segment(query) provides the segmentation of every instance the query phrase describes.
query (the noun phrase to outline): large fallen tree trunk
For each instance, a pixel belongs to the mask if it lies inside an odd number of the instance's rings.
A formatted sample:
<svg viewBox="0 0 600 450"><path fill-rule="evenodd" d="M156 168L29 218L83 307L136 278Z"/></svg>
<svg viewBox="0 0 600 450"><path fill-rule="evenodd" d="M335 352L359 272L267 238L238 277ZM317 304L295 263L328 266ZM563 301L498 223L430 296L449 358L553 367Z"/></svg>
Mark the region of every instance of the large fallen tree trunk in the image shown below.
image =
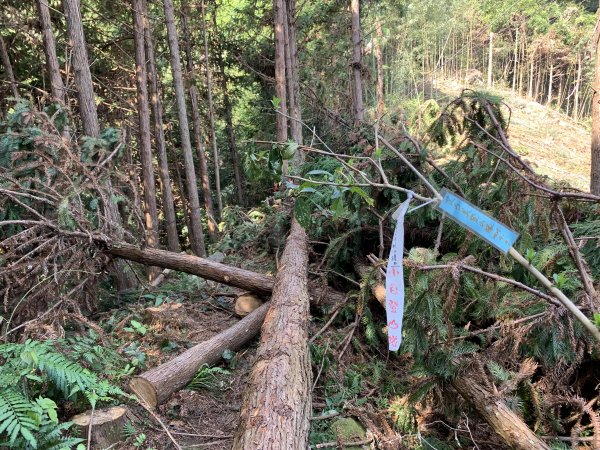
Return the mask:
<svg viewBox="0 0 600 450"><path fill-rule="evenodd" d="M213 365L221 360L223 352L227 349L235 351L239 349L257 334L263 322L270 304L266 303L231 327L216 335L207 341L201 343L189 349L173 359L143 373L131 380L130 385L131 390L144 402L150 407L153 408L167 400L173 393L185 387L204 364Z"/></svg>
<svg viewBox="0 0 600 450"><path fill-rule="evenodd" d="M537 436L518 415L509 408L504 402L475 381L476 377L465 374L457 376L453 381L452 385L474 408L478 413L490 426L511 448L521 450L550 450L550 446Z"/></svg>
<svg viewBox="0 0 600 450"><path fill-rule="evenodd" d="M275 281L273 277L209 260L204 258L152 248L141 249L133 245L121 242L107 244L107 252L118 257L151 266L155 266L174 270L196 275L203 278L243 289L257 294L270 295L273 289ZM343 294L327 287L313 285L310 289L310 300L313 305L328 304L337 304L343 302L345 298Z"/></svg>
<svg viewBox="0 0 600 450"><path fill-rule="evenodd" d="M274 449L305 450L308 445L311 405L311 383L312 375L310 363L308 342L309 301L307 285L308 248L306 232L294 219L276 279L271 302L271 306L261 330L261 340L254 365L250 374L233 445L234 450Z"/></svg>

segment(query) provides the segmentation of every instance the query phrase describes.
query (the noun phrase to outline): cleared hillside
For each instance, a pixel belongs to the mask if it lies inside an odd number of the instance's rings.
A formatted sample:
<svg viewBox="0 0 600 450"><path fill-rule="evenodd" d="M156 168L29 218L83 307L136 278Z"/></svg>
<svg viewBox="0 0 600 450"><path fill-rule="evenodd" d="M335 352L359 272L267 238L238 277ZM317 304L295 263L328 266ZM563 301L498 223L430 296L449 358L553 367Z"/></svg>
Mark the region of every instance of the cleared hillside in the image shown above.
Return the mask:
<svg viewBox="0 0 600 450"><path fill-rule="evenodd" d="M558 181L564 181L579 189L588 191L590 180L590 131L584 126L552 108L547 107L536 102L514 95L510 90L494 89L493 92L502 96L511 110L511 117L509 129L509 138L514 149L524 156L539 173ZM436 86L438 90L450 96L457 96L461 91L463 87L459 82L445 82Z"/></svg>

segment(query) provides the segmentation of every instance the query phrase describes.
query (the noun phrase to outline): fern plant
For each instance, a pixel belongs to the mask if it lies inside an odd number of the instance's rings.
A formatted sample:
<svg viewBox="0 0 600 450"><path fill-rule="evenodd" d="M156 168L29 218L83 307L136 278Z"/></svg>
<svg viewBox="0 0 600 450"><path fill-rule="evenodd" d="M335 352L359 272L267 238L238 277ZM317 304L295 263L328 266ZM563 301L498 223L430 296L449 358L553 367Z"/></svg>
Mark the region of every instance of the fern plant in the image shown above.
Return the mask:
<svg viewBox="0 0 600 450"><path fill-rule="evenodd" d="M76 401L86 399L94 408L99 401L110 401L117 396L127 396L122 390L101 379L95 374L56 350L51 343L29 340L24 343L12 343L0 345L0 360L4 362L0 367L0 439L4 439L0 446L23 449L68 449L82 441L63 435L71 427L70 423L59 423L57 412L58 407L53 398Z"/></svg>

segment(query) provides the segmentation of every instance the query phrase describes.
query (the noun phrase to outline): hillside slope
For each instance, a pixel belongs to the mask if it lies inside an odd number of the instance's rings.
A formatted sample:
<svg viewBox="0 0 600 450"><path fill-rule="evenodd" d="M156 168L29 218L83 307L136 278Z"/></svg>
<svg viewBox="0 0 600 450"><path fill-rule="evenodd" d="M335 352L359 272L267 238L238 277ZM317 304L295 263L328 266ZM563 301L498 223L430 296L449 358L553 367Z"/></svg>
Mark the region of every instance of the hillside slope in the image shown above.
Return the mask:
<svg viewBox="0 0 600 450"><path fill-rule="evenodd" d="M515 95L509 90L493 89L492 92L502 96L511 110L511 118L508 132L510 141L514 149L520 153L541 175L545 175L555 180L567 182L574 187L585 191L589 191L591 157L590 152L590 132L588 128L554 109ZM459 95L464 86L457 82L445 81L435 87L440 91L449 96Z"/></svg>

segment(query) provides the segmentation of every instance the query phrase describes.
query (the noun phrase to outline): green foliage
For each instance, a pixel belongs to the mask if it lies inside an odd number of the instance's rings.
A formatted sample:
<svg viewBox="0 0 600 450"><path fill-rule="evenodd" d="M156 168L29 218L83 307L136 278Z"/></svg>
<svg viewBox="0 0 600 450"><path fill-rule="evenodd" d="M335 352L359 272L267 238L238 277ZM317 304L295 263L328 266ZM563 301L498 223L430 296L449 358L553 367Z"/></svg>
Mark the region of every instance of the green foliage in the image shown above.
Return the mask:
<svg viewBox="0 0 600 450"><path fill-rule="evenodd" d="M147 327L145 326L140 322L132 319L130 322L131 326L129 327L124 327L123 329L131 333L135 333L139 334L143 336L147 333Z"/></svg>
<svg viewBox="0 0 600 450"><path fill-rule="evenodd" d="M230 371L219 367L210 367L206 365L202 366L188 385L188 388L192 390L201 390L214 391L218 390L223 391L229 388L230 384L228 377L231 373Z"/></svg>
<svg viewBox="0 0 600 450"><path fill-rule="evenodd" d="M53 398L76 401L84 397L93 407L100 401L111 401L117 396L127 396L124 392L109 383L55 349L51 343L29 340L22 344L0 344L0 357L4 362L0 368L0 436L6 436L9 447L38 449L69 448L82 440L65 438L62 433L70 427L69 423L58 423L57 406Z"/></svg>

